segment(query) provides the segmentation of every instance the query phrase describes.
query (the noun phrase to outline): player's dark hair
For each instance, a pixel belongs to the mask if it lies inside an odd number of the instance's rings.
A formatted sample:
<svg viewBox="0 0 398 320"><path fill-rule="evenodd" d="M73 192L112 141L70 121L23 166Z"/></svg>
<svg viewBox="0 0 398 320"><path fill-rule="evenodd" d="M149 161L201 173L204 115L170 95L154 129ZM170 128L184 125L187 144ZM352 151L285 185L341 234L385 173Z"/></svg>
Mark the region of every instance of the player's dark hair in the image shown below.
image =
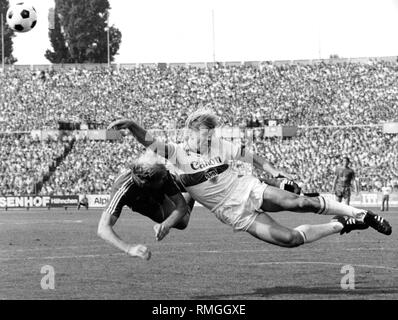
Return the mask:
<svg viewBox="0 0 398 320"><path fill-rule="evenodd" d="M133 174L143 182L145 181L148 182L156 181L163 177L167 172L167 171L166 167L162 164L157 164L149 166L143 166L140 164L133 164L131 168Z"/></svg>
<svg viewBox="0 0 398 320"><path fill-rule="evenodd" d="M157 159L156 155L152 154L146 153L138 159L134 161L131 166L131 170L133 178L137 184L142 185L145 183L149 183L157 181L164 177L168 173L165 165Z"/></svg>

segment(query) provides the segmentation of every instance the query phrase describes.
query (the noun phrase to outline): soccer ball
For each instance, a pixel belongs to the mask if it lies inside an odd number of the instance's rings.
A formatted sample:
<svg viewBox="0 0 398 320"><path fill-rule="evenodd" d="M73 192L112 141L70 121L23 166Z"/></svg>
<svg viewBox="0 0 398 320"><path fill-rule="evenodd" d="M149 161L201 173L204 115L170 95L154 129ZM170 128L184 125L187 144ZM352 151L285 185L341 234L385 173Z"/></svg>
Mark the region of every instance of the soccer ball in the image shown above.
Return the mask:
<svg viewBox="0 0 398 320"><path fill-rule="evenodd" d="M36 11L34 7L23 2L21 2L12 6L8 9L6 17L9 27L15 31L20 32L27 32L34 28L37 22L37 15Z"/></svg>

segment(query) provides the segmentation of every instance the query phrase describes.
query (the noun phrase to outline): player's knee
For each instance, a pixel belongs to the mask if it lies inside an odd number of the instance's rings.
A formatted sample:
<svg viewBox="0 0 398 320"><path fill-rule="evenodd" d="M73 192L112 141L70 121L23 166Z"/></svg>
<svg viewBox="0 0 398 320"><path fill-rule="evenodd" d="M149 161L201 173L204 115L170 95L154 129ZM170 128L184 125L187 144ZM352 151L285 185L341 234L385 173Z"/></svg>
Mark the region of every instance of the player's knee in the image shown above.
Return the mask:
<svg viewBox="0 0 398 320"><path fill-rule="evenodd" d="M299 209L301 211L309 210L309 211L314 207L313 200L313 199L307 197L299 196L294 200L295 204L295 207Z"/></svg>
<svg viewBox="0 0 398 320"><path fill-rule="evenodd" d="M286 239L284 239L284 246L288 248L295 248L299 246L304 244L304 240L302 236L299 231L293 230L286 235Z"/></svg>

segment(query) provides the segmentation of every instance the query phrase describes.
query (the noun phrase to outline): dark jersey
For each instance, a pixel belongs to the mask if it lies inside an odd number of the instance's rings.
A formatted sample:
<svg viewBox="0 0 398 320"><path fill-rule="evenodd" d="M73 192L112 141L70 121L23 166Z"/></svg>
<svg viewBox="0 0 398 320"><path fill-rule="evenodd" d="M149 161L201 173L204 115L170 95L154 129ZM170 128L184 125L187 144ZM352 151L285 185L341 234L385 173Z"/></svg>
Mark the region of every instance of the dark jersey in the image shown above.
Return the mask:
<svg viewBox="0 0 398 320"><path fill-rule="evenodd" d="M337 181L336 184L336 188L349 188L351 185L352 180L355 178L355 174L353 170L350 168L342 167L338 167L336 170Z"/></svg>
<svg viewBox="0 0 398 320"><path fill-rule="evenodd" d="M163 202L166 196L172 196L179 193L180 191L172 175L168 171L167 176L161 189L156 191L150 190L143 188L135 183L131 171L127 171L119 176L114 183L112 188L111 195L106 211L110 214L119 217L123 207L127 206L134 211L149 217L157 211Z"/></svg>

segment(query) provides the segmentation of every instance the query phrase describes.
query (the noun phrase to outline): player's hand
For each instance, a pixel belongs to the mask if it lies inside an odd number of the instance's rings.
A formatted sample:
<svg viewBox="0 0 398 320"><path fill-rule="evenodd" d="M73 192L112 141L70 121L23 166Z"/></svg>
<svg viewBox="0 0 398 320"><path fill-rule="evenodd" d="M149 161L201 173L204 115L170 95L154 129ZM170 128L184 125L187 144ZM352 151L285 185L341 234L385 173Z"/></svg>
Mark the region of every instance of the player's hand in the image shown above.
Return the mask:
<svg viewBox="0 0 398 320"><path fill-rule="evenodd" d="M301 194L301 189L297 183L292 180L289 180L285 178L286 179L283 179L280 185L280 189L291 192L297 194Z"/></svg>
<svg viewBox="0 0 398 320"><path fill-rule="evenodd" d="M146 246L142 245L135 245L137 246L132 246L127 250L127 254L133 257L139 257L145 260L149 260L151 257L151 253L149 249Z"/></svg>
<svg viewBox="0 0 398 320"><path fill-rule="evenodd" d="M131 120L127 119L122 119L114 121L112 123L108 125L107 130L112 130L110 129L116 130L127 129L133 123Z"/></svg>
<svg viewBox="0 0 398 320"><path fill-rule="evenodd" d="M171 229L163 224L157 224L155 225L154 226L155 236L157 241L161 241L169 232L170 230Z"/></svg>

